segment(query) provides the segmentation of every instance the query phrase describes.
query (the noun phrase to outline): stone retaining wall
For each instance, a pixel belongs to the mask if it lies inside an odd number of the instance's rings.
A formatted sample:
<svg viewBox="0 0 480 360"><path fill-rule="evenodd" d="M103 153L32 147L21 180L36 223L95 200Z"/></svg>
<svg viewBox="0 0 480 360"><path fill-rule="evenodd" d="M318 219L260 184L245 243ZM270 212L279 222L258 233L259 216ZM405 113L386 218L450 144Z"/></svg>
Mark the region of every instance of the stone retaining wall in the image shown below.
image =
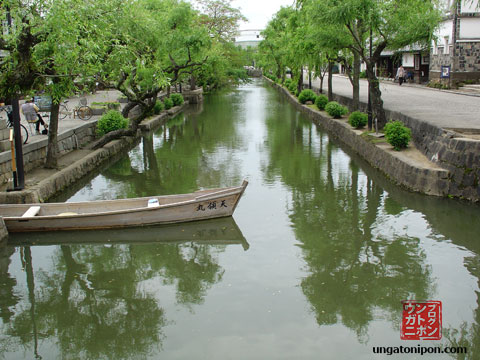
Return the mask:
<svg viewBox="0 0 480 360"><path fill-rule="evenodd" d="M448 195L475 201L480 201L480 140L473 139L466 137L457 131L462 131L468 132L468 129L458 129L455 131L441 128L398 112L385 109L387 119L398 120L402 122L412 130L412 139L415 145L428 159L449 171L449 178ZM334 94L334 99L345 106L352 108L352 99L347 97ZM367 104L361 102L360 105L361 110L366 112Z"/></svg>
<svg viewBox="0 0 480 360"><path fill-rule="evenodd" d="M300 104L285 88L266 79L273 86L281 91L294 106L328 131L336 138L350 147L366 160L371 165L381 171L397 184L405 187L410 190L436 196L455 196L474 201L480 201L480 189L477 182L480 177L480 141L463 138L456 138L457 134L411 118L397 112L387 111L388 118L402 121L411 128L416 147L430 159L439 164L438 168L425 168L405 157L403 152L394 152L388 144L374 144L364 139L359 131L354 129L344 121L334 120L325 113ZM348 106L352 100L341 96L335 96L337 101ZM365 110L367 104L361 104Z"/></svg>
<svg viewBox="0 0 480 360"><path fill-rule="evenodd" d="M68 130L58 135L59 153L64 154L76 149L82 145L95 139L95 132L96 122L88 122L74 129ZM46 156L48 140L47 137L34 143L28 143L23 146L24 170L27 172L32 169L43 165ZM4 183L8 182L12 178L11 155L11 151L5 151L0 154L0 181Z"/></svg>

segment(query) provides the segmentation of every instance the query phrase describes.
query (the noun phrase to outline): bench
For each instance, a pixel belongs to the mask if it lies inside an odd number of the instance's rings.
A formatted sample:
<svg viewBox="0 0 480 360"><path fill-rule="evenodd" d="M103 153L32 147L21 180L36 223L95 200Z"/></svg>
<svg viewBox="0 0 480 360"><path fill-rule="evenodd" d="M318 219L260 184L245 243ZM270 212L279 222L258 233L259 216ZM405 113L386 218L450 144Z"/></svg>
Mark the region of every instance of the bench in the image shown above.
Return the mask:
<svg viewBox="0 0 480 360"><path fill-rule="evenodd" d="M36 216L39 212L41 207L39 206L32 206L21 216L24 217L32 217Z"/></svg>

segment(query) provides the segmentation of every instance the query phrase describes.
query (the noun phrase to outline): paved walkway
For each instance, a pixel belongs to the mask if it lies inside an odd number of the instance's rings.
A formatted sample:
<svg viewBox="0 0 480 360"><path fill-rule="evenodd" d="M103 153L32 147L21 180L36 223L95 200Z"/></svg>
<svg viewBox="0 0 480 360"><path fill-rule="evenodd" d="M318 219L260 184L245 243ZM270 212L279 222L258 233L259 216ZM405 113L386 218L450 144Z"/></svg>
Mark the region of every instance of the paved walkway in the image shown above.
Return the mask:
<svg viewBox="0 0 480 360"><path fill-rule="evenodd" d="M86 96L87 100L87 104L90 105L94 102L98 102L117 101L121 94L121 93L115 90L107 90L103 91L98 91L94 94L90 94ZM85 123L84 120L80 120L78 117L74 119L72 114L72 117L67 116L65 119L61 120L59 118L59 124L58 133L61 133L65 131L70 129L75 128ZM26 127L29 131L29 138L28 143L32 143L41 139L47 138L48 135L41 135L31 134L29 126L21 114L21 121ZM79 104L79 97L73 97L68 99L68 108L72 109ZM92 116L89 122L97 120L102 116L100 115ZM45 117L44 120L49 121L49 117ZM42 116L45 113L41 112ZM47 115L50 113L46 113Z"/></svg>
<svg viewBox="0 0 480 360"><path fill-rule="evenodd" d="M413 84L405 84L399 87L398 83L386 82L381 82L380 86L385 108L391 110L403 113L413 118L427 122L446 129L471 129L480 134L480 97L448 91L443 91ZM334 93L343 96L352 97L352 89L350 81L347 77L339 75L334 75L332 88ZM368 82L364 79L360 79L360 100L366 103L368 100ZM312 83L315 87L319 87L320 81L316 78ZM325 77L324 86L324 94L327 90L327 80ZM308 77L305 83L308 84Z"/></svg>

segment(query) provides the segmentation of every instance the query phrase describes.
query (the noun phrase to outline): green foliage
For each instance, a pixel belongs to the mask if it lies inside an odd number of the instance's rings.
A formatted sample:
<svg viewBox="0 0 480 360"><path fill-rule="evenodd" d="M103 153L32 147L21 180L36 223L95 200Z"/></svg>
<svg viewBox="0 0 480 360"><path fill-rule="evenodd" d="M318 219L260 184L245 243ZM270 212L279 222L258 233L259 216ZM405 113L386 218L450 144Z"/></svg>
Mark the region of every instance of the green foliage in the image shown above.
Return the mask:
<svg viewBox="0 0 480 360"><path fill-rule="evenodd" d="M170 95L170 99L172 100L174 106L178 106L183 104L184 103L184 99L182 95L183 94L176 93L174 93Z"/></svg>
<svg viewBox="0 0 480 360"><path fill-rule="evenodd" d="M318 95L315 101L315 104L319 110L324 110L326 105L327 105L328 101L328 97L324 95Z"/></svg>
<svg viewBox="0 0 480 360"><path fill-rule="evenodd" d="M430 81L427 85L427 87L441 89L450 89L450 86L448 84L444 84L440 82L436 81Z"/></svg>
<svg viewBox="0 0 480 360"><path fill-rule="evenodd" d="M166 97L163 101L165 109L168 110L174 106L173 102L170 98Z"/></svg>
<svg viewBox="0 0 480 360"><path fill-rule="evenodd" d="M153 113L157 115L161 113L162 110L164 110L164 105L162 101L157 100L153 108Z"/></svg>
<svg viewBox="0 0 480 360"><path fill-rule="evenodd" d="M348 109L337 102L335 101L331 101L325 106L325 110L328 114L334 118L340 118L348 112Z"/></svg>
<svg viewBox="0 0 480 360"><path fill-rule="evenodd" d="M291 78L287 78L283 81L285 82L283 83L286 88L288 89L291 83L292 83L292 79Z"/></svg>
<svg viewBox="0 0 480 360"><path fill-rule="evenodd" d="M288 87L289 92L294 95L297 95L297 84L293 82L291 82Z"/></svg>
<svg viewBox="0 0 480 360"><path fill-rule="evenodd" d="M360 78L367 78L366 70L364 70L360 72L359 77Z"/></svg>
<svg viewBox="0 0 480 360"><path fill-rule="evenodd" d="M393 146L396 151L400 151L402 149L407 147L409 142L411 139L411 130L407 127L404 126L402 122L398 121L389 121L384 128L385 137L388 143Z"/></svg>
<svg viewBox="0 0 480 360"><path fill-rule="evenodd" d="M367 124L368 120L368 115L362 112L358 111L355 111L350 114L349 119L349 124L353 127L357 128L361 128L365 126Z"/></svg>
<svg viewBox="0 0 480 360"><path fill-rule="evenodd" d="M99 119L97 125L96 131L98 136L102 136L112 131L123 129L127 128L128 124L128 119L124 118L121 113L115 110L110 110Z"/></svg>
<svg viewBox="0 0 480 360"><path fill-rule="evenodd" d="M113 102L92 102L91 105L92 108L100 109L102 108L106 109L119 110L120 108L120 104L119 102L115 102L111 101Z"/></svg>
<svg viewBox="0 0 480 360"><path fill-rule="evenodd" d="M302 90L298 97L300 103L304 104L308 101L310 101L314 104L317 96L312 90L308 89L303 89L305 90Z"/></svg>

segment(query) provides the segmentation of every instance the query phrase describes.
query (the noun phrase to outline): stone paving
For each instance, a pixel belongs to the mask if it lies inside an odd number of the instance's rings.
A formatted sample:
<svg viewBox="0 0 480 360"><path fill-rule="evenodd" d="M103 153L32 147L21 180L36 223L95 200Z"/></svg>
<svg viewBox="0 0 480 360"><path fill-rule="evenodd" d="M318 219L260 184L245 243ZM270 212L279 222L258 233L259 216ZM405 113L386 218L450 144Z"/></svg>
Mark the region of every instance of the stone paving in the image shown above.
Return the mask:
<svg viewBox="0 0 480 360"><path fill-rule="evenodd" d="M456 129L462 132L466 131L480 134L480 92L469 88L462 91L448 91L429 88L414 84L404 84L400 86L396 83L382 81L380 86L385 108L391 110L399 112L422 121L424 121L445 129ZM352 88L348 78L341 75L335 75L333 78L333 84L332 89L334 93L343 96L352 97ZM362 78L360 81L360 101L364 102L368 102L368 82ZM319 87L320 82L318 78L311 82L315 87ZM324 92L326 95L327 89L327 80L325 77L324 82ZM308 78L305 78L305 84L308 84Z"/></svg>
<svg viewBox="0 0 480 360"><path fill-rule="evenodd" d="M87 100L87 105L91 105L93 101L94 102L98 102L117 101L121 94L119 91L113 90L106 90L102 91L98 91L94 94L90 94L86 96ZM62 120L59 119L59 124L58 133L77 127L85 123L85 121L78 118L73 118L73 116L68 116ZM42 139L47 138L47 135L38 135L34 133L30 132L29 125L21 114L21 123L24 124L29 131L29 138L28 143L34 142ZM79 97L73 97L68 99L68 108L71 110L79 104ZM88 121L90 122L98 120L102 115L95 115ZM42 116L46 114L48 116L44 116L44 120L49 121L48 113L41 112Z"/></svg>

